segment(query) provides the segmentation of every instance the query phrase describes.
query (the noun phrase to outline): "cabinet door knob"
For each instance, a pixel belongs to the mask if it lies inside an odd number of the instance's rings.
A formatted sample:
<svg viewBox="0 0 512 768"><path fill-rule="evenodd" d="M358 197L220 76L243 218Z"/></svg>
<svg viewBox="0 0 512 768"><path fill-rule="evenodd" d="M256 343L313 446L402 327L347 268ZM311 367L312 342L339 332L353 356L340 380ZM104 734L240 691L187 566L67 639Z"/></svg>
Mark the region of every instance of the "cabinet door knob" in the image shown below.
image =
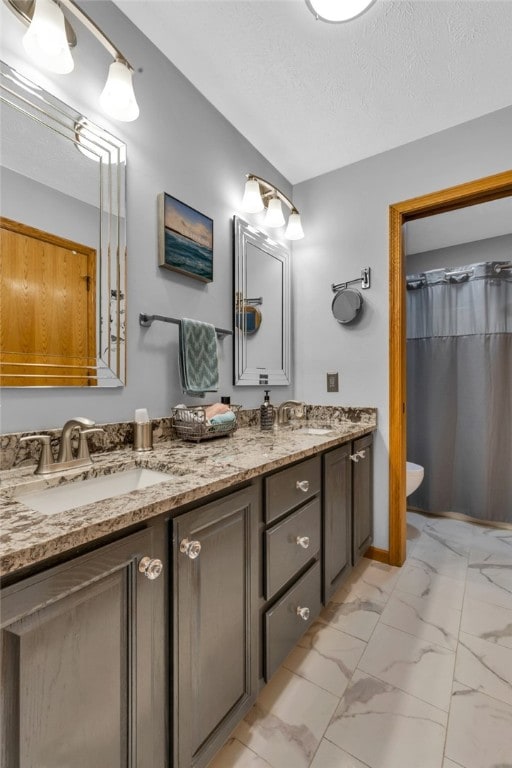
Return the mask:
<svg viewBox="0 0 512 768"><path fill-rule="evenodd" d="M310 540L308 536L297 536L296 539L296 544L300 546L305 549L307 549L308 548L310 544Z"/></svg>
<svg viewBox="0 0 512 768"><path fill-rule="evenodd" d="M148 579L153 580L157 579L162 572L163 568L163 564L161 560L156 558L155 559L145 556L140 561L138 566L139 572L143 573Z"/></svg>
<svg viewBox="0 0 512 768"><path fill-rule="evenodd" d="M303 480L301 481L297 481L296 484L296 488L301 491L306 492L309 490L309 481L307 480Z"/></svg>
<svg viewBox="0 0 512 768"><path fill-rule="evenodd" d="M199 555L201 551L201 544L198 540L190 541L186 538L181 541L180 546L180 552L186 555L191 559L196 559Z"/></svg>
<svg viewBox="0 0 512 768"><path fill-rule="evenodd" d="M298 616L305 621L308 621L310 616L310 610L308 607L304 607L298 606L296 610L297 616Z"/></svg>
<svg viewBox="0 0 512 768"><path fill-rule="evenodd" d="M356 463L358 463L360 458L358 453L356 453L349 456L350 460L351 460Z"/></svg>
<svg viewBox="0 0 512 768"><path fill-rule="evenodd" d="M359 451L358 451L356 455L360 457L362 459L364 459L366 455L366 450L364 449Z"/></svg>

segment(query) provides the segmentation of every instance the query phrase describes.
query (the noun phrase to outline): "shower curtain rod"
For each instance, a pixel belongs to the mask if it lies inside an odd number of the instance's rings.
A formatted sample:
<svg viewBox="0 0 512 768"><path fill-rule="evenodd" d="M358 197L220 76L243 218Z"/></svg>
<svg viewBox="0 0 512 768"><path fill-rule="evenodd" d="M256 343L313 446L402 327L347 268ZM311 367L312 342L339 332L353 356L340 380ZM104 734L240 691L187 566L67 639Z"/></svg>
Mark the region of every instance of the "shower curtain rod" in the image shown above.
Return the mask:
<svg viewBox="0 0 512 768"><path fill-rule="evenodd" d="M456 271L458 270L454 271L445 272L445 276L448 277L452 277L462 275L468 275L468 276L474 273L474 268L469 268L471 269Z"/></svg>

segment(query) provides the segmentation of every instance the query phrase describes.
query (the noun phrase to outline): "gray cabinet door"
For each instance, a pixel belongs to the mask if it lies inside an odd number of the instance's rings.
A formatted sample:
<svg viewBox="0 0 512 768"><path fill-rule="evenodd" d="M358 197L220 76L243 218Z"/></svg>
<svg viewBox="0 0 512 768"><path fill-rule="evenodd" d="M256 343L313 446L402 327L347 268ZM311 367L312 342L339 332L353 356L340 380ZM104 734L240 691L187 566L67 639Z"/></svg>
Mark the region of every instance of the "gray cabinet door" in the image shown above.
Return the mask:
<svg viewBox="0 0 512 768"><path fill-rule="evenodd" d="M154 764L165 765L165 740L163 736L163 701L153 699L153 652L162 624L154 621L164 604L162 578L151 582L137 571L141 556L153 556L152 531L145 530L5 589L2 595L1 647L2 653L2 726L1 767L7 768L154 768ZM155 744L156 733L161 737L160 745Z"/></svg>
<svg viewBox="0 0 512 768"><path fill-rule="evenodd" d="M258 663L257 608L258 590L257 577L257 532L260 512L258 487L253 486L179 516L173 521L174 589L174 768L189 768L207 765L256 698ZM193 546L189 553L198 555L192 559L186 550L188 545Z"/></svg>
<svg viewBox="0 0 512 768"><path fill-rule="evenodd" d="M353 466L353 564L355 565L371 544L373 539L373 435L369 434L353 442L353 453L364 452L364 456Z"/></svg>
<svg viewBox="0 0 512 768"><path fill-rule="evenodd" d="M352 495L352 464L350 460L351 444L349 443L323 455L324 498L323 559L323 599L326 604L330 598L337 590L351 569Z"/></svg>

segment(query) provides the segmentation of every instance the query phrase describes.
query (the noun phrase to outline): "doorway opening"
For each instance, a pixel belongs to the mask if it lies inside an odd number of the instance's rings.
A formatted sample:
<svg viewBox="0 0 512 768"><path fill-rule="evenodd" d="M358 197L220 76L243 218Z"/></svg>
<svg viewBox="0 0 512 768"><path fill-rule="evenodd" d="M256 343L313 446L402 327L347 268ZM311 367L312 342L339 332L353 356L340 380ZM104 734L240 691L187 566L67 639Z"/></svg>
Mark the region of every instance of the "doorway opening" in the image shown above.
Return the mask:
<svg viewBox="0 0 512 768"><path fill-rule="evenodd" d="M403 225L409 221L487 202L512 195L512 169L502 173L469 182L391 205L389 209L389 240L390 298L389 331L389 547L389 562L393 565L402 566L406 556L406 343L405 270L405 253L403 239Z"/></svg>

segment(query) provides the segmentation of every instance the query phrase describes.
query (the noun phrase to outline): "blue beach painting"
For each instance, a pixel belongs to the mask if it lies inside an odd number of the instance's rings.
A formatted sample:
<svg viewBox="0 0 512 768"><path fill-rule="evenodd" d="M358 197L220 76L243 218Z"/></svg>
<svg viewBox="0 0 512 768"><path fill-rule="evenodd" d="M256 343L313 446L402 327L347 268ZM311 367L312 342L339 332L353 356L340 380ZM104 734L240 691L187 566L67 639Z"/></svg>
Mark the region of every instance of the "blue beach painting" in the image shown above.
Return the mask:
<svg viewBox="0 0 512 768"><path fill-rule="evenodd" d="M160 266L173 270L205 282L213 282L213 220L164 192L160 201L162 216L160 238L160 251L159 260Z"/></svg>

